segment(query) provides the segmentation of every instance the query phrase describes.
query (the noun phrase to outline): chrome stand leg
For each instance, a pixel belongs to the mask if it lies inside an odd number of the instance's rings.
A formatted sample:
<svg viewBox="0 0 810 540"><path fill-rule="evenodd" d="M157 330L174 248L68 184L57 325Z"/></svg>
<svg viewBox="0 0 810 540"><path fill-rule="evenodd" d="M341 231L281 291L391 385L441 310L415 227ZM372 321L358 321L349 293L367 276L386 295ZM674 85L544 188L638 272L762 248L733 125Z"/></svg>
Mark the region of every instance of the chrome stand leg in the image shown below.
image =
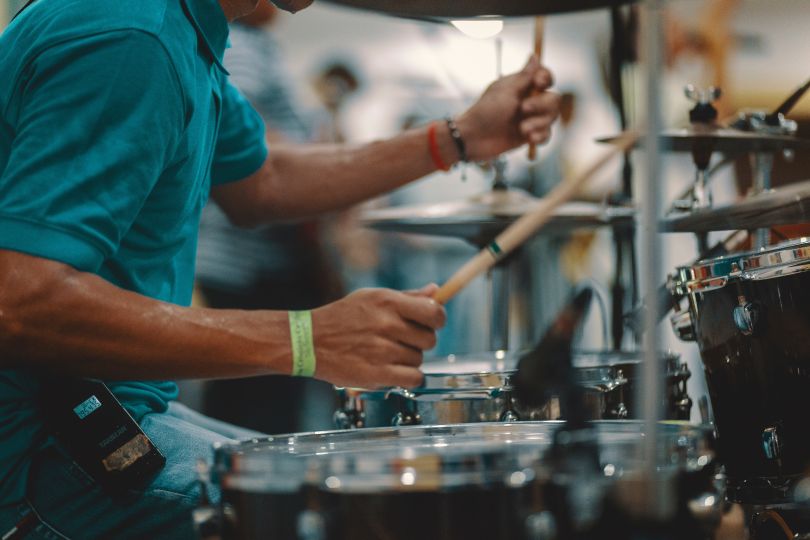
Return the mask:
<svg viewBox="0 0 810 540"><path fill-rule="evenodd" d="M756 195L763 192L771 189L771 176L774 158L772 153L757 153L752 156L751 163L752 161L753 178L752 195ZM754 248L759 249L766 247L770 244L770 231L767 227L755 230L754 239Z"/></svg>
<svg viewBox="0 0 810 540"><path fill-rule="evenodd" d="M509 350L509 331L510 279L509 264L500 263L488 273L490 305L490 347L491 351Z"/></svg>

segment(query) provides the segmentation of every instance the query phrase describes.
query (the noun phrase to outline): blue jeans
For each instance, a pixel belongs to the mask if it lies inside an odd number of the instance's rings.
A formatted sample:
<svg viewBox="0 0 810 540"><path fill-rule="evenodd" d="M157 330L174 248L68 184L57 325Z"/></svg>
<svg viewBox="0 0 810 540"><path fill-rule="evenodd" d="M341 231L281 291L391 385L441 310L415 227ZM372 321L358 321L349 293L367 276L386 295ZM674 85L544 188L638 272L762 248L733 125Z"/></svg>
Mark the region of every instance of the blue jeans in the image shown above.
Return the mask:
<svg viewBox="0 0 810 540"><path fill-rule="evenodd" d="M197 539L190 514L199 502L200 491L197 480L196 461L201 458L210 461L213 442L255 437L261 434L203 416L178 403L171 403L167 412L148 414L141 421L141 427L167 458L165 467L151 483L143 488L114 497L101 490L97 484L57 446L48 447L33 457L28 482L26 498L16 504L0 507L0 538L20 523L28 534L11 537L35 540L108 538ZM208 492L215 501L220 495L214 486Z"/></svg>

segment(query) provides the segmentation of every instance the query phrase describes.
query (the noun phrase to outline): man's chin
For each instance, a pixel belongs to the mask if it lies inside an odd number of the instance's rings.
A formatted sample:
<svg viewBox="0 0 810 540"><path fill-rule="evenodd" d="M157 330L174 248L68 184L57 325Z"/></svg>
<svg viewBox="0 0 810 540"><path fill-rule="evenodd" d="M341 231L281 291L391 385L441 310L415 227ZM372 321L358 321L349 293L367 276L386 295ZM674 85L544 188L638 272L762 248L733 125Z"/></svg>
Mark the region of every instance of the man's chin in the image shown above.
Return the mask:
<svg viewBox="0 0 810 540"><path fill-rule="evenodd" d="M279 8L286 11L293 13L297 12L309 6L314 0L267 0L270 1Z"/></svg>

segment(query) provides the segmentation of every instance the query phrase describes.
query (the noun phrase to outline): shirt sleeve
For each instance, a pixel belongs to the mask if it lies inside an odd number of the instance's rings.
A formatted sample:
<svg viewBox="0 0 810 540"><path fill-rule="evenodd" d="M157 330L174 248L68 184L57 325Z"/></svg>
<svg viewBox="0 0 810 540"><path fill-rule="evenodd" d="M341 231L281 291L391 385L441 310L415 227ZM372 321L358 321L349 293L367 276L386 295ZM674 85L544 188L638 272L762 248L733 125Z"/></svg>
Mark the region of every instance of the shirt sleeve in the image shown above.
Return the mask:
<svg viewBox="0 0 810 540"><path fill-rule="evenodd" d="M260 116L231 83L226 79L223 84L222 93L222 111L212 167L212 185L218 185L243 179L257 171L265 161L268 152L265 140L265 126Z"/></svg>
<svg viewBox="0 0 810 540"><path fill-rule="evenodd" d="M9 117L15 132L6 169L0 172L0 247L64 262L84 271L96 271L117 249L163 171L171 161L184 130L184 101L177 74L165 48L154 35L132 30L120 30L65 42L38 53L17 79L18 102Z"/></svg>

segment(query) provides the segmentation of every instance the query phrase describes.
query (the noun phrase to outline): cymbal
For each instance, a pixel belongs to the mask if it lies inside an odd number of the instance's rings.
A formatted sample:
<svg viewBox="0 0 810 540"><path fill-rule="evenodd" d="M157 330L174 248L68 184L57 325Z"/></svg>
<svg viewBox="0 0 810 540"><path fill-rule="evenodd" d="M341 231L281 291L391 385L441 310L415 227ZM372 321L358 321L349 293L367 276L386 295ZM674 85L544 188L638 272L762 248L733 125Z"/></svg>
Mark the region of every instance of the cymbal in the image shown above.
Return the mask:
<svg viewBox="0 0 810 540"><path fill-rule="evenodd" d="M373 11L394 16L435 21L446 21L456 19L503 16L504 17L541 15L603 8L633 3L638 0L461 0L325 0L330 3Z"/></svg>
<svg viewBox="0 0 810 540"><path fill-rule="evenodd" d="M365 226L381 231L461 238L478 245L486 244L521 216L529 211L542 201L521 190L510 189L506 190L491 190L464 200L422 205L401 206L367 211L361 215L360 220ZM541 234L559 233L577 229L612 225L616 226L632 224L635 212L631 208L611 206L585 202L570 202L560 206L542 230Z"/></svg>
<svg viewBox="0 0 810 540"><path fill-rule="evenodd" d="M661 221L661 230L668 232L701 232L746 229L769 228L773 226L805 223L810 222L810 181L804 181L754 195L735 204L713 207L670 216Z"/></svg>
<svg viewBox="0 0 810 540"><path fill-rule="evenodd" d="M790 149L810 149L810 140L798 138L793 136L744 131L735 129L698 125L667 130L661 134L661 143L664 150L678 152L691 152L697 149L709 150L724 153L772 152ZM611 136L597 139L600 143L613 143L618 140L620 136ZM643 137L637 144L643 144Z"/></svg>

